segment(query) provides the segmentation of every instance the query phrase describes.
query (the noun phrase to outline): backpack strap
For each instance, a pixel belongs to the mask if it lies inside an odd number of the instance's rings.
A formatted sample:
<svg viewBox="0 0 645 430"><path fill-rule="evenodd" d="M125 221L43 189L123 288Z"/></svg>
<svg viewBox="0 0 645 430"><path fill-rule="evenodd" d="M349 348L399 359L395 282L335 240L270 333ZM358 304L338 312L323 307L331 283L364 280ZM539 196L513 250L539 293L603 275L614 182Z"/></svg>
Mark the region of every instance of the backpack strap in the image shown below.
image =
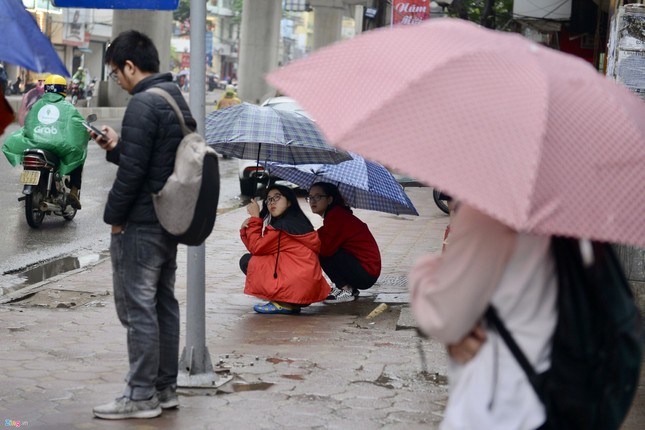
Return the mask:
<svg viewBox="0 0 645 430"><path fill-rule="evenodd" d="M162 96L166 101L173 109L180 123L182 131L185 136L193 132L193 131L188 128L185 123L185 119L178 105L172 96L165 90L158 87L152 87L145 91L150 92Z"/></svg>
<svg viewBox="0 0 645 430"><path fill-rule="evenodd" d="M494 327L499 334L526 375L530 383L537 395L539 399L543 402L541 391L538 387L537 382L537 375L534 369L521 349L506 327L504 323L499 316L495 308L491 305L489 305L485 312L485 317L488 324Z"/></svg>

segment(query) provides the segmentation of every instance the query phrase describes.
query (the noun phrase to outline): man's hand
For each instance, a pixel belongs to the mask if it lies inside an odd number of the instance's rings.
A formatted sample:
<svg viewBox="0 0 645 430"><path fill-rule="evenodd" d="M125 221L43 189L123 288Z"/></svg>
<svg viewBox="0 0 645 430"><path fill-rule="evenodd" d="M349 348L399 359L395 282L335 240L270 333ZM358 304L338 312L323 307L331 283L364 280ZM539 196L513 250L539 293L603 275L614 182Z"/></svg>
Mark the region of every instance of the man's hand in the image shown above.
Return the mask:
<svg viewBox="0 0 645 430"><path fill-rule="evenodd" d="M454 361L460 364L464 364L474 358L483 344L486 340L486 334L484 329L479 323L475 328L457 343L453 344L447 346L448 353Z"/></svg>
<svg viewBox="0 0 645 430"><path fill-rule="evenodd" d="M106 136L107 134L107 140L100 135L90 131L91 138L97 142L101 148L107 151L111 151L118 144L119 136L113 128L104 125L101 129Z"/></svg>
<svg viewBox="0 0 645 430"><path fill-rule="evenodd" d="M123 226L119 225L112 225L111 228L111 233L114 234L120 234L123 230Z"/></svg>

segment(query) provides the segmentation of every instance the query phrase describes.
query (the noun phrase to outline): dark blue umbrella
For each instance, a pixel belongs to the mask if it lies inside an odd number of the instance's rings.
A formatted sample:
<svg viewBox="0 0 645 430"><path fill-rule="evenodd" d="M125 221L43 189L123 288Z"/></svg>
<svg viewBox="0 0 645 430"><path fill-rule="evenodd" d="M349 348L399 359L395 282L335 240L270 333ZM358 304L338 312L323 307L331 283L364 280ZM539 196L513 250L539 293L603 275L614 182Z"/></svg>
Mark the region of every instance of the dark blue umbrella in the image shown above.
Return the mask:
<svg viewBox="0 0 645 430"><path fill-rule="evenodd" d="M21 0L0 0L0 28L2 32L0 39L0 60L37 72L47 72L66 76L70 75L48 38L41 32L35 20L25 8Z"/></svg>
<svg viewBox="0 0 645 430"><path fill-rule="evenodd" d="M366 160L358 154L348 152L354 159L336 164L307 164L295 165L272 163L265 163L265 167L270 174L293 183L307 190L317 182L327 182L336 185L344 199L351 207L396 214L417 215L419 214L402 187L385 167L378 163Z"/></svg>

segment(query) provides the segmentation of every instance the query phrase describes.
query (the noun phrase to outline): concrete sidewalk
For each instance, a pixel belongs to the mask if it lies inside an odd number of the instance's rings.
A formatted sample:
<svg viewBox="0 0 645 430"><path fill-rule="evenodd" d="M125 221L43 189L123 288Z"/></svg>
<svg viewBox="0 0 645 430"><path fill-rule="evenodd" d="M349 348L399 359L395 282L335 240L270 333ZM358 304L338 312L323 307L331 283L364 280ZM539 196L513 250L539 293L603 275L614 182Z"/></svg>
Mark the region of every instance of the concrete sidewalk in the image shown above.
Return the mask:
<svg viewBox="0 0 645 430"><path fill-rule="evenodd" d="M357 302L334 305L315 304L305 308L300 316L258 315L251 308L260 300L243 295L244 278L237 261L245 251L237 232L246 214L244 207L218 217L214 232L206 243L206 341L218 378L217 388L179 390L181 407L150 420L103 421L92 417L91 408L119 396L127 368L125 331L118 322L112 298L111 265L108 260L49 281L32 290L33 295L18 302L0 306L0 336L3 352L0 356L0 419L20 421L23 427L49 429L216 429L279 428L398 429L437 428L447 398L446 359L443 346L431 340L421 345L426 361L422 364L418 340L410 325L406 280L406 274L419 255L439 252L447 218L435 207L430 188L408 188L408 193L421 217L398 216L359 210L354 212L371 227L383 254L383 272L376 286L362 294ZM180 247L177 293L182 311L182 349L185 337L186 247ZM642 411L645 388L641 380L637 402L625 429L643 429L645 419ZM387 311L372 319L364 318L381 302L390 303ZM316 227L322 223L319 217L311 215Z"/></svg>

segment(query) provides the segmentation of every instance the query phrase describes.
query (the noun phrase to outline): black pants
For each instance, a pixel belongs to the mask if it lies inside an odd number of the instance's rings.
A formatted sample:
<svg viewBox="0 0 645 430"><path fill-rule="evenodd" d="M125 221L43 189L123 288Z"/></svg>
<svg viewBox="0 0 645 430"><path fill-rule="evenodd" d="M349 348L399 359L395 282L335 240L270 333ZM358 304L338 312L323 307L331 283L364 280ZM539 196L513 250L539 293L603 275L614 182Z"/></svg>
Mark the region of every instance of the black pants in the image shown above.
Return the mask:
<svg viewBox="0 0 645 430"><path fill-rule="evenodd" d="M81 187L82 177L83 165L81 165L69 173L69 178L70 188L75 187L79 189L80 191Z"/></svg>
<svg viewBox="0 0 645 430"><path fill-rule="evenodd" d="M363 290L367 289L373 286L378 278L367 273L356 257L341 248L341 249L331 256L327 257L320 256L320 262L323 269L337 288L349 285L354 289Z"/></svg>

